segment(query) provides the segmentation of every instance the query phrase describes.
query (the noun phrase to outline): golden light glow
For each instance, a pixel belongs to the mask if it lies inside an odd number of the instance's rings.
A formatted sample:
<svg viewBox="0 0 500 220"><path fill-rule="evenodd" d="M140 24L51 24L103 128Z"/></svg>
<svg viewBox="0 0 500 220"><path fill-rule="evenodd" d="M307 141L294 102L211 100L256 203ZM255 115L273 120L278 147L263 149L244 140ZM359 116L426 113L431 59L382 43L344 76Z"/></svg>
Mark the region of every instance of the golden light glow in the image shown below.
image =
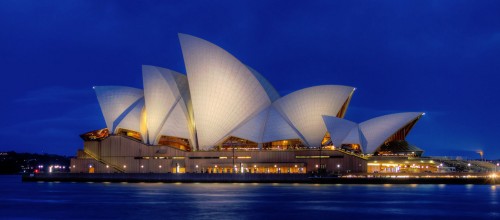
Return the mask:
<svg viewBox="0 0 500 220"><path fill-rule="evenodd" d="M144 140L146 141L147 136L144 134L147 134L147 117L146 110L144 107L141 112L140 121L140 131Z"/></svg>

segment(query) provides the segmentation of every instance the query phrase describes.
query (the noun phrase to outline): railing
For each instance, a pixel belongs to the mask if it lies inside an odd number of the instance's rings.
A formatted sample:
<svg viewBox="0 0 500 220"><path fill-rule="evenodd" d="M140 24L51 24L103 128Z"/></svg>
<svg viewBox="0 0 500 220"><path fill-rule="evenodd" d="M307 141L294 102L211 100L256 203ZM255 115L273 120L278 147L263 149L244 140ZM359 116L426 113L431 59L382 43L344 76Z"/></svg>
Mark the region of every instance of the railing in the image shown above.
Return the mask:
<svg viewBox="0 0 500 220"><path fill-rule="evenodd" d="M89 151L84 149L84 152L88 155L93 159L103 164L107 165L121 173L125 173L125 170L122 169L117 166L116 166L112 164L106 163L107 162L99 158L95 155Z"/></svg>

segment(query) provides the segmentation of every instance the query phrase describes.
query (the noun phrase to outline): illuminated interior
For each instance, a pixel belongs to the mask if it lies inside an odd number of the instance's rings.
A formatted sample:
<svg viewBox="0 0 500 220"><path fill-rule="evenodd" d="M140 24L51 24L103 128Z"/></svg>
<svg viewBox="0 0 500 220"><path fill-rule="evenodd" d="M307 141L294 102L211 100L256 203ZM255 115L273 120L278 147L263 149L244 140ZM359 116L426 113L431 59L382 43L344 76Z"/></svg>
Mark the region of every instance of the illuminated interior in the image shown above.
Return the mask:
<svg viewBox="0 0 500 220"><path fill-rule="evenodd" d="M173 147L179 149L186 151L190 151L191 150L190 145L188 139L170 136L161 136L159 140L158 145L161 145Z"/></svg>
<svg viewBox="0 0 500 220"><path fill-rule="evenodd" d="M292 164L290 163L283 164L263 163L256 163L254 164L239 164L235 165L229 164L213 165L209 167L203 167L199 168L197 172L206 173L253 173L274 174L293 174L306 173L307 171L305 166L301 163Z"/></svg>
<svg viewBox="0 0 500 220"><path fill-rule="evenodd" d="M362 153L362 149L360 145L358 144L342 144L341 149L354 152L355 153Z"/></svg>
<svg viewBox="0 0 500 220"><path fill-rule="evenodd" d="M329 132L326 132L326 133L321 143L322 146L331 145L332 145L331 137Z"/></svg>
<svg viewBox="0 0 500 220"><path fill-rule="evenodd" d="M434 161L430 160L392 160L390 161L384 160L382 161L372 161L367 163L368 167L367 172L370 173L433 173L438 172L438 168Z"/></svg>
<svg viewBox="0 0 500 220"><path fill-rule="evenodd" d="M258 144L254 142L244 139L232 136L228 138L219 146L220 151L221 150L232 150L233 148L236 150L258 150Z"/></svg>
<svg viewBox="0 0 500 220"><path fill-rule="evenodd" d="M142 141L142 137L140 132L138 132L126 129L120 128L119 128L116 134L132 138L139 141Z"/></svg>
<svg viewBox="0 0 500 220"><path fill-rule="evenodd" d="M351 94L345 102L336 116L336 117L340 118L344 118L346 112L352 96L352 92Z"/></svg>
<svg viewBox="0 0 500 220"><path fill-rule="evenodd" d="M300 149L305 148L305 145L299 140L301 139L290 139L286 140L282 140L264 143L263 144L263 149L266 150L287 150Z"/></svg>
<svg viewBox="0 0 500 220"><path fill-rule="evenodd" d="M385 144L386 144L392 141L399 140L405 140L406 137L411 130L412 128L420 118L422 116L420 116L396 132L390 137L387 140L386 138Z"/></svg>
<svg viewBox="0 0 500 220"><path fill-rule="evenodd" d="M102 129L91 131L81 135L80 136L83 140L87 141L102 140L109 136L109 131L107 128L103 128L105 129Z"/></svg>

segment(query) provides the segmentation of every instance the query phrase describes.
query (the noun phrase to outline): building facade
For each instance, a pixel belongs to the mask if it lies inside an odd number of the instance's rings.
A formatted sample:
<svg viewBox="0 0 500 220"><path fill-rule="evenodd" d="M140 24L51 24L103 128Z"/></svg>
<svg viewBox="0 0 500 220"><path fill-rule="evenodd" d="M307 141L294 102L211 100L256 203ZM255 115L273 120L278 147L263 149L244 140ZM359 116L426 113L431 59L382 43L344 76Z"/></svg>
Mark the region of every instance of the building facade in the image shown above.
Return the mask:
<svg viewBox="0 0 500 220"><path fill-rule="evenodd" d="M324 85L305 88L282 97L263 76L221 48L205 40L189 35L179 34L187 75L156 66L142 66L143 89L119 86L98 86L94 87L107 128L80 135L84 140L84 147L72 161L72 172L81 172L174 173L194 172L213 173L304 173L321 171L331 173L367 172L367 155L379 154L381 147L387 146L394 141L404 140L413 126L423 114L418 112L400 113L378 117L359 124L343 119L355 88L341 85Z"/></svg>

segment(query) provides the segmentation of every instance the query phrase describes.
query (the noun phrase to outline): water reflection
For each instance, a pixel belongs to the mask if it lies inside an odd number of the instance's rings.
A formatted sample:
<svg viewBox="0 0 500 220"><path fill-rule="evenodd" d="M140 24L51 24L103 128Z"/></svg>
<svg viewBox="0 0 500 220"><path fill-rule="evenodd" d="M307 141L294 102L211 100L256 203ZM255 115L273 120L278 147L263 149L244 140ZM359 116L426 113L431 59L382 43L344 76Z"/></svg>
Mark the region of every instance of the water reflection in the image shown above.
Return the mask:
<svg viewBox="0 0 500 220"><path fill-rule="evenodd" d="M443 217L459 219L480 218L490 219L499 217L498 208L498 192L496 186L482 185L356 185L284 184L227 184L177 183L173 184L155 183L21 183L18 176L0 176L0 218L36 219L142 219L146 218L159 219L310 219L324 218L333 219L355 218L399 219L423 219Z"/></svg>

